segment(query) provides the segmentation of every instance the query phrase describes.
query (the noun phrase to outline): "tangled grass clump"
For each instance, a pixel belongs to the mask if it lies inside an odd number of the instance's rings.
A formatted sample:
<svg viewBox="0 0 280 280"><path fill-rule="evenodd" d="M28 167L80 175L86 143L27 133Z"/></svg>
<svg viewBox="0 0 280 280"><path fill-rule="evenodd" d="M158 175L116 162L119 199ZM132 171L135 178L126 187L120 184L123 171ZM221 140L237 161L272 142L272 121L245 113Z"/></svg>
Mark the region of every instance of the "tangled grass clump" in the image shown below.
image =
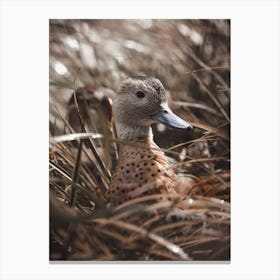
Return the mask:
<svg viewBox="0 0 280 280"><path fill-rule="evenodd" d="M50 226L50 260L139 260L143 261L166 260L182 261L199 260L230 260L230 135L229 21L224 20L59 20L50 20ZM155 140L170 158L177 173L194 175L199 179L187 195L166 195L166 199L159 202L156 195L133 199L113 208L106 205L103 194L110 186L111 171L118 155L117 148L121 141L115 136L110 113L110 98L107 90L116 91L123 77L140 74L155 76L161 79L169 92L170 105L175 112L192 123L195 128L191 137L179 131L174 131L158 126L153 127ZM104 99L93 98L94 93L106 91ZM72 118L76 114L76 122Z"/></svg>

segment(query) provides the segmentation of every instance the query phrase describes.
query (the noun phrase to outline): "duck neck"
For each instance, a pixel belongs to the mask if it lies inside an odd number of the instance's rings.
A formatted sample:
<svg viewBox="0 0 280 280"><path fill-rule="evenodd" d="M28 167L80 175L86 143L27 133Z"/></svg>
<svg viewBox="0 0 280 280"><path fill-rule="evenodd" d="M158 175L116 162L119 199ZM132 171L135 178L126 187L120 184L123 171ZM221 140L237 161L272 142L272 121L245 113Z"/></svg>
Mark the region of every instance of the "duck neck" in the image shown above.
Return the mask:
<svg viewBox="0 0 280 280"><path fill-rule="evenodd" d="M150 126L131 126L126 124L118 123L116 126L118 137L123 140L133 140L139 138L141 138L149 140L153 140L153 135L152 130Z"/></svg>

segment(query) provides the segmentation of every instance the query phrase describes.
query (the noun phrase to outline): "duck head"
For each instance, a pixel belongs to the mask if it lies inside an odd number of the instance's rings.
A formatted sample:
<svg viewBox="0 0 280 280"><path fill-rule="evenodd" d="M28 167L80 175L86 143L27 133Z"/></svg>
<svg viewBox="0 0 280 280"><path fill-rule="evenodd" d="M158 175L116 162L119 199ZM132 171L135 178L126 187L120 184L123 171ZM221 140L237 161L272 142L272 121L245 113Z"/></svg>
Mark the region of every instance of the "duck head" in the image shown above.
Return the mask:
<svg viewBox="0 0 280 280"><path fill-rule="evenodd" d="M118 136L122 139L130 140L137 137L142 136L152 137L151 124L159 122L171 127L189 130L193 129L191 125L179 117L172 112L167 103L165 90L161 82L157 79L153 77L139 76L128 78L123 82L119 91L113 103L113 113L115 117L115 120Z"/></svg>

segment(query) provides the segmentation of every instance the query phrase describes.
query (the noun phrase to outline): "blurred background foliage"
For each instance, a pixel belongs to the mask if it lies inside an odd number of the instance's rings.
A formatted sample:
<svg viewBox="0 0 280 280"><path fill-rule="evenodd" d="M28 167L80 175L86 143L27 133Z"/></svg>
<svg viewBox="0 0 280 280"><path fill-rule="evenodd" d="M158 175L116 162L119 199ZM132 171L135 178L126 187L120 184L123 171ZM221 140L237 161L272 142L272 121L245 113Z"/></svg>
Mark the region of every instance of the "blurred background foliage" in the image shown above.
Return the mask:
<svg viewBox="0 0 280 280"><path fill-rule="evenodd" d="M162 227L168 222L163 219L155 225L152 221L144 227L132 223L137 229L124 225L122 220L116 219L115 212L107 209L102 200L102 193L109 187L110 173L114 163L114 157L108 143L104 139L98 144L91 142L79 146L82 140L57 143L50 142L50 218L50 259L76 259L139 260L172 259L228 260L230 255L229 245L230 205L230 20L222 20L63 20L52 19L49 26L50 137L83 131L76 110L76 105L80 106L80 112L86 120L90 132L99 132L107 137L112 131L100 127L99 104L105 113L105 124L110 113L108 100L112 99L126 77L142 75L153 76L161 80L167 91L170 106L175 113L191 123L195 128L191 134L157 125L153 127L155 141L173 159L176 172L194 174L201 178L196 190L190 193L188 198L196 202L197 218L187 214L182 223L176 230L171 230L175 224L169 224L161 235L158 227ZM166 216L175 216L174 223L179 223L171 205L162 209ZM151 228L160 235L146 240ZM125 239L120 235L124 233L131 237ZM141 240L132 237L137 232ZM83 215L90 215L91 223ZM77 199L73 200L73 187ZM127 219L131 212L122 215ZM76 100L72 94L76 91ZM117 220L119 224L111 224Z"/></svg>

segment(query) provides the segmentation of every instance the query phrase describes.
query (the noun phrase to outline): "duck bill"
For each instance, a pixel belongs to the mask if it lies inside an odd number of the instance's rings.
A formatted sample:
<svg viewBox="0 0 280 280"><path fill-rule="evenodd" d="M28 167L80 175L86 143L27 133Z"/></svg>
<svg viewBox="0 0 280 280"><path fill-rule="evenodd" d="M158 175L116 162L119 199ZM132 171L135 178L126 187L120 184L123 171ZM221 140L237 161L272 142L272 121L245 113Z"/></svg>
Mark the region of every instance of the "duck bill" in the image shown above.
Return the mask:
<svg viewBox="0 0 280 280"><path fill-rule="evenodd" d="M162 103L164 104L161 104L159 112L155 115L154 114L153 119L168 126L175 128L178 128L190 130L193 128L192 125L182 119L173 113L169 107L168 107L167 103Z"/></svg>

